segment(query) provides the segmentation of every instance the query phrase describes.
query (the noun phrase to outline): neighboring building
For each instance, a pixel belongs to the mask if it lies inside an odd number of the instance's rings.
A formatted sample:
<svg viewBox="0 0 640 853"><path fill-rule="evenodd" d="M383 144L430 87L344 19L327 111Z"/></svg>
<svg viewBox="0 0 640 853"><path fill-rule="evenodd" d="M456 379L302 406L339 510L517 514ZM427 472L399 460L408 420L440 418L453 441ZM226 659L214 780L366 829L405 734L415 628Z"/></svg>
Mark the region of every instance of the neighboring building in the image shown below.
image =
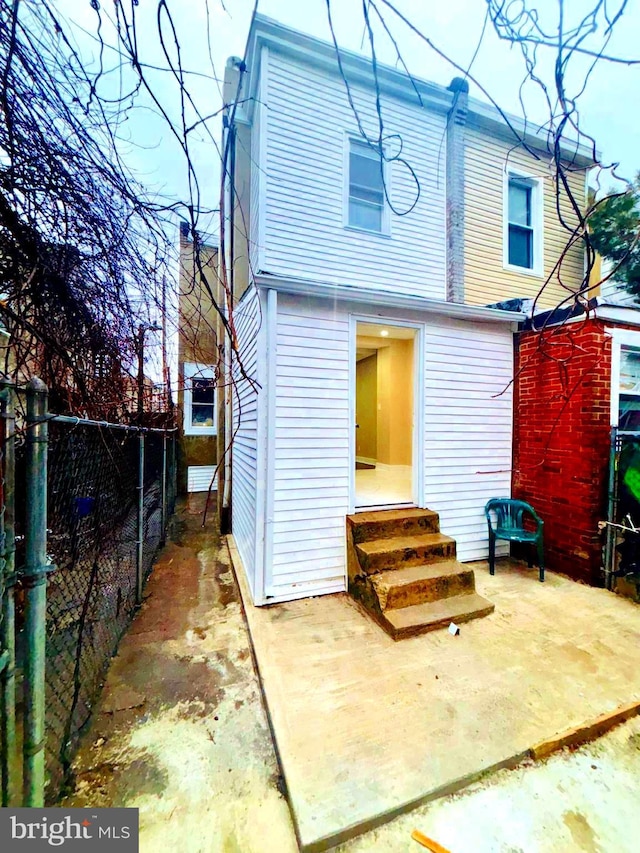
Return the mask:
<svg viewBox="0 0 640 853"><path fill-rule="evenodd" d="M249 38L246 68L237 60L228 61L225 96L230 103L241 85L240 106L227 114L225 140L242 139L235 147L234 189L227 180L227 199L235 198L229 231L240 250L226 257L237 280L233 313L239 357L234 359L232 486L233 533L256 605L343 590L347 587L346 516L371 507L427 507L439 513L441 529L456 540L458 558L466 562L487 556L487 534L483 508L489 497L509 495L511 490L514 334L523 314L483 306L505 300L535 298L568 236L558 219L545 137L513 121L539 159L515 148L512 134L497 111L468 98L466 82L456 79L448 90L379 66L378 82L385 128L385 162L363 141L332 46L256 16ZM378 133L372 65L366 58L343 51L342 69L363 130L374 140ZM567 297L566 284L579 292L585 265L578 247L567 254L559 280L553 278L537 300L538 307L553 307ZM588 151L577 149L565 152L573 167L570 179L580 199L584 198ZM573 213L561 190L560 206L570 224Z"/></svg>
<svg viewBox="0 0 640 853"><path fill-rule="evenodd" d="M218 433L219 417L216 384L219 368L218 317L194 255L193 244L189 237L188 225L184 222L180 224L178 374L178 423L179 429L178 488L180 492L208 491L214 477L218 456ZM203 244L200 253L200 263L208 284L216 296L218 290L217 247Z"/></svg>
<svg viewBox="0 0 640 853"><path fill-rule="evenodd" d="M603 555L606 537L598 526L611 515L611 521L622 522L628 506L620 517L617 507L610 503L618 489L610 479L612 458L611 437L618 455L624 442L640 440L640 312L634 308L610 304L603 297L590 301L588 312L575 308L568 317L557 311L536 318L536 329L546 326L544 332L526 329L518 336L515 395L514 494L534 504L545 521L545 543L549 566L587 584L603 584L602 566L616 569L615 554ZM633 506L633 523L640 526L640 503Z"/></svg>

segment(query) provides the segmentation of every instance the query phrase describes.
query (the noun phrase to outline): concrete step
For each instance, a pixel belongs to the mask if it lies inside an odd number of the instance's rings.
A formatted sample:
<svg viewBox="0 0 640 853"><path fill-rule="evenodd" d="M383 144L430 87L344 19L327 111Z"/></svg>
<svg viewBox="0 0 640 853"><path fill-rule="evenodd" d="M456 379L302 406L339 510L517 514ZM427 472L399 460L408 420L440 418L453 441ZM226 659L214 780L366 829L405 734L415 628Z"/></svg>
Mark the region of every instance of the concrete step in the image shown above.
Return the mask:
<svg viewBox="0 0 640 853"><path fill-rule="evenodd" d="M414 534L439 532L439 517L437 513L427 509L405 509L363 512L347 517L352 530L353 542L357 544L366 541Z"/></svg>
<svg viewBox="0 0 640 853"><path fill-rule="evenodd" d="M473 571L454 559L440 562L387 571L371 575L370 581L376 593L382 611L425 603L475 592L475 577Z"/></svg>
<svg viewBox="0 0 640 853"><path fill-rule="evenodd" d="M399 536L363 542L355 545L356 553L362 570L368 575L379 572L447 560L456 559L456 544L454 539L439 533L426 533L426 534Z"/></svg>
<svg viewBox="0 0 640 853"><path fill-rule="evenodd" d="M461 623L488 615L494 611L494 605L476 593L472 593L397 609L387 610L378 618L383 628L396 640L405 638L448 626L450 622Z"/></svg>

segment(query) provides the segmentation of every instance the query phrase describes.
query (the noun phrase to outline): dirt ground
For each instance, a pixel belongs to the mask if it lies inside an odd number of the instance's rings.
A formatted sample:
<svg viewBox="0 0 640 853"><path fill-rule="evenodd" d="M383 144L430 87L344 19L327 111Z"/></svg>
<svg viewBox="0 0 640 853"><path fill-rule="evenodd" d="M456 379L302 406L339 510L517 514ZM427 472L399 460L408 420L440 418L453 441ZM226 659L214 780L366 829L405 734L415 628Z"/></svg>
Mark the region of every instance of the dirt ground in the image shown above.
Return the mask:
<svg viewBox="0 0 640 853"><path fill-rule="evenodd" d="M76 760L72 790L61 806L127 806L140 808L141 853L293 853L298 849L252 657L250 642L226 547L200 526L199 506L179 507L173 540L162 553L146 589L145 602L112 663L102 698ZM640 829L640 721L637 717L581 750L563 752L539 764L527 763L509 771L501 771L456 795L437 800L338 847L341 853L424 850L410 836L415 827L453 853L592 853L636 851Z"/></svg>

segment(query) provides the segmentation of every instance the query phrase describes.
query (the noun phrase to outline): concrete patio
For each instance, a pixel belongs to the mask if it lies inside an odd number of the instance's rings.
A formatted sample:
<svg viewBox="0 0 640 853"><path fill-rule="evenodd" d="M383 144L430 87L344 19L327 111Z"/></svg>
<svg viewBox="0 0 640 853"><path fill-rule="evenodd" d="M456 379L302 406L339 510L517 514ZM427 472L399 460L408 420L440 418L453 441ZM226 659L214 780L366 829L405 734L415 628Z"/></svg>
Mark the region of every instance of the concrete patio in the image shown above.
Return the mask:
<svg viewBox="0 0 640 853"><path fill-rule="evenodd" d="M478 592L496 604L495 614L463 625L459 637L442 630L395 643L344 594L257 608L251 606L242 572L237 570L260 674L301 848L321 851L378 825L415 806L464 787L491 770L516 765L535 746L573 727L579 727L621 707L640 703L640 607L609 592L586 587L550 572L544 585L537 581L537 571L504 561L491 578L484 563L475 564ZM238 570L238 556L231 542L232 557Z"/></svg>

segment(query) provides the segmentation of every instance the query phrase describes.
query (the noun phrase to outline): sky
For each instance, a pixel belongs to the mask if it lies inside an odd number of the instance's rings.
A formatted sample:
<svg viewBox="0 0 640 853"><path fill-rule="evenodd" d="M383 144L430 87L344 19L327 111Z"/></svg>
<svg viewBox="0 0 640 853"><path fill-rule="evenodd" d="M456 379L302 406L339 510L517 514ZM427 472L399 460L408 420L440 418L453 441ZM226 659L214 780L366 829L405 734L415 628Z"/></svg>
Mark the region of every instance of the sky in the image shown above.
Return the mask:
<svg viewBox="0 0 640 853"><path fill-rule="evenodd" d="M187 70L188 88L201 116L213 116L191 136L190 156L197 178L198 231L215 241L220 178L221 85L228 56L243 56L255 0L166 0L176 28L183 68ZM453 62L470 73L502 109L535 123L547 122L549 113L539 87L530 82L521 90L526 71L521 50L499 39L491 23L485 24L487 0L375 0L381 10L388 1L397 8ZM600 62L584 81L592 63L589 57L572 59L566 79L569 96L581 92L578 103L581 130L595 137L603 164L618 163L617 173L628 180L640 172L640 111L638 107L640 67ZM121 156L138 180L165 201L188 202L194 190L183 152L151 97L142 90L118 128ZM88 0L51 0L69 24L84 65L97 70L101 58L96 33L99 22L105 44L99 93L108 98L129 90L137 80L130 68L120 62L109 18L113 13L112 0L100 0L98 13ZM181 117L179 89L168 70L168 60L161 47L157 15L159 0L139 0L136 10L139 53L146 65L145 76L157 100L174 123ZM386 7L385 20L412 75L446 86L461 72L442 58ZM332 39L327 17L327 0L258 0L258 11L286 25L325 40ZM340 46L367 55L367 38L362 13L363 0L330 0L335 31ZM628 9L617 24L606 50L611 56L640 58L640 0L628 0ZM546 31L557 32L559 0L507 0L510 8L535 6ZM397 52L379 25L376 31L376 51L379 61L396 66ZM539 50L537 72L553 91L555 52ZM564 0L565 26L569 26L598 0ZM145 354L155 364L147 370L159 378L159 337L149 332ZM159 18L169 57L175 58L175 48L166 14ZM603 33L602 26L582 44L587 48L599 48ZM600 176L601 191L620 189L608 172ZM486 96L471 79L470 96L485 100ZM624 0L602 0L609 9L617 9ZM195 112L187 106L187 125L197 120ZM176 339L170 336L171 362L175 360ZM178 240L178 216L173 216L176 244ZM592 174L591 185L597 185L598 175Z"/></svg>
<svg viewBox="0 0 640 853"><path fill-rule="evenodd" d="M490 21L484 30L486 0L396 0L395 6L446 55L466 70L475 54L471 72L502 109L536 122L545 121L548 115L540 89L530 82L520 94L525 69L521 50L499 39ZM178 32L183 67L197 74L189 75L189 88L202 114L216 113L222 103L220 86L227 57L244 53L254 0L167 0ZM600 62L591 74L578 102L582 130L594 136L604 163L619 163L618 173L629 180L640 171L640 112L637 108L640 79L640 67ZM139 179L167 198L186 199L189 191L186 162L168 128L149 98L142 95L121 129L124 155ZM412 74L445 85L458 73L388 10L384 17ZM330 40L325 0L258 0L258 11L300 31ZM199 204L204 209L216 207L218 196L220 120L214 117L207 123L208 133L198 133L192 149L200 189ZM331 0L335 29L340 46L367 53L361 0ZM59 11L71 22L82 55L95 64L98 54L95 39L97 15L87 0L58 0ZM632 0L616 27L606 52L619 57L640 57L640 0ZM140 0L138 8L140 53L150 65L168 67L160 46L156 16L158 0ZM167 71L147 70L148 79L162 104L173 118L180 114L176 87ZM573 59L567 77L567 92L572 95L582 89L591 59ZM540 20L552 31L557 30L558 0L525 0L539 10ZM569 27L595 0L565 0L565 27ZM394 65L397 53L380 28L376 52L380 60ZM538 68L543 79L553 86L554 54L540 50ZM103 85L127 87L127 69L108 74ZM109 40L110 3L105 0L101 10L105 40ZM601 43L602 28L583 44L595 47ZM486 99L477 86L471 81L470 95ZM608 175L601 180L605 189L614 186ZM106 65L115 57L115 51L105 51ZM609 8L617 8L622 0L609 1ZM166 37L170 33L165 18L162 29Z"/></svg>

